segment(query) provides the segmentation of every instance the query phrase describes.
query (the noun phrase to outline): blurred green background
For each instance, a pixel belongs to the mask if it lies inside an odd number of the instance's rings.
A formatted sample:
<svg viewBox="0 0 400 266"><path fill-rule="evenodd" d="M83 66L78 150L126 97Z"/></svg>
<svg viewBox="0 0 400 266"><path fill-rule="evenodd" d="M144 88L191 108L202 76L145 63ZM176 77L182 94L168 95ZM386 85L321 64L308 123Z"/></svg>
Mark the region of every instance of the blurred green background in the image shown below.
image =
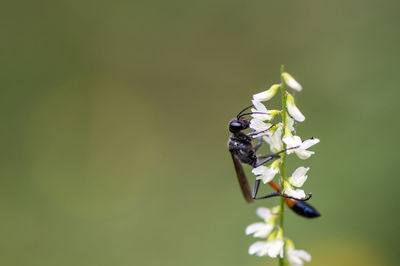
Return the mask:
<svg viewBox="0 0 400 266"><path fill-rule="evenodd" d="M311 167L305 190L313 192L312 204L324 215L317 220L307 220L286 211L285 233L295 241L296 247L310 252L314 258L310 265L398 265L399 239L398 186L399 142L397 138L400 89L398 69L400 32L399 1L323 1L313 0L291 1L40 1L4 1L0 12L1 50L1 152L0 207L1 213L0 242L0 265L20 266L109 265L277 265L277 261L248 255L247 248L255 240L244 234L245 226L258 220L255 214L256 206L275 206L279 199L265 200L249 206L242 198L227 147L228 121L249 103L252 95L279 81L279 69L281 64L304 85L304 92L296 94L297 104L308 119L297 128L303 138L314 136L321 139L321 143L312 148L317 154L307 161L292 160L288 172L300 165Z"/></svg>

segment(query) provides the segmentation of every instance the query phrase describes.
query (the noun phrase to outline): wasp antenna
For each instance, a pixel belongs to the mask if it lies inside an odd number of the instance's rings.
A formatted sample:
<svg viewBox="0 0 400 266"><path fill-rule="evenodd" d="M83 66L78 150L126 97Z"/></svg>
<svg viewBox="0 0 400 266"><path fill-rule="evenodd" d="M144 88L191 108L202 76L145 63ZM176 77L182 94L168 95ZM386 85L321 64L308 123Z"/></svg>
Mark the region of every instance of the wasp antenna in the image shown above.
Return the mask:
<svg viewBox="0 0 400 266"><path fill-rule="evenodd" d="M259 112L247 112L249 113L244 113L238 116L238 118L239 118L246 115L255 114L264 114L268 115L271 113Z"/></svg>
<svg viewBox="0 0 400 266"><path fill-rule="evenodd" d="M253 136L258 135L262 133L266 132L273 128L273 127L277 125L276 123L273 123L270 127L264 130L257 132L255 131L246 135L251 136ZM283 150L278 153L278 154L283 152L287 150L288 149L284 150Z"/></svg>
<svg viewBox="0 0 400 266"><path fill-rule="evenodd" d="M238 120L240 118L242 113L248 109L254 106L252 105L251 105L247 107L242 110L238 113L237 118Z"/></svg>

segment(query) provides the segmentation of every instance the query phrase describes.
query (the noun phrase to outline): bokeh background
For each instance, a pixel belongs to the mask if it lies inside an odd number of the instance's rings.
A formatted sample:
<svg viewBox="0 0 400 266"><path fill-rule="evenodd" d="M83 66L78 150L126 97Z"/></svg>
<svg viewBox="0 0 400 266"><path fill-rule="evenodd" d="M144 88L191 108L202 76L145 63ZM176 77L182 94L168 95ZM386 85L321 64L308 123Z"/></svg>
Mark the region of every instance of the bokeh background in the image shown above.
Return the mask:
<svg viewBox="0 0 400 266"><path fill-rule="evenodd" d="M298 133L305 138L313 136L320 138L322 142L313 148L317 155L306 161L292 160L288 172L300 165L311 166L305 190L313 192L312 204L324 215L319 219L307 220L286 211L285 233L295 241L296 247L309 251L313 257L312 265L398 265L399 241L398 186L400 186L398 144L400 33L399 0L320 1L316 0L290 1L182 1L178 0L124 1L39 1L4 1L0 12L1 94L0 238L0 266L143 265L278 265L276 260L249 256L246 249L255 240L244 234L245 226L258 220L255 214L256 206L275 206L279 199L271 199L249 205L242 199L226 144L228 138L227 123L238 111L249 104L252 95L279 81L279 69L281 64L304 85L304 91L296 94L297 104L308 119L298 127ZM262 194L271 191L263 187Z"/></svg>

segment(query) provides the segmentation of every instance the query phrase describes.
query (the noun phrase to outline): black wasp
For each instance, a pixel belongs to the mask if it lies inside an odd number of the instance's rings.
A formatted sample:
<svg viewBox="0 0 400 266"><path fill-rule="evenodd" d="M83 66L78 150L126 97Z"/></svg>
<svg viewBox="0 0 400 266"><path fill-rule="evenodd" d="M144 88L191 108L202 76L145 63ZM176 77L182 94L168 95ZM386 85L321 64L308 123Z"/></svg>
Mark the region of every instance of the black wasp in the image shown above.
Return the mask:
<svg viewBox="0 0 400 266"><path fill-rule="evenodd" d="M257 112L247 113L243 113L254 105L252 105L242 110L229 124L229 130L231 133L228 144L229 150L231 154L237 176L243 195L247 202L251 203L256 199L263 199L278 196L285 197L285 203L296 213L304 217L310 218L319 217L320 215L318 211L312 206L305 202L307 200L311 197L311 193L306 199L297 199L287 196L281 194L281 188L273 181L269 182L269 184L276 192L265 196L257 197L257 193L259 188L260 180L256 180L252 191L252 193L243 169L242 164L247 164L255 168L264 164L272 159L279 158L281 153L286 152L286 149L273 154L261 155L256 155L256 151L260 148L262 141L261 137L257 137L257 144L253 147L252 140L253 136L258 135L271 129L274 125L264 131L258 132L244 133L243 131L249 128L250 124L250 121L242 116L256 113Z"/></svg>

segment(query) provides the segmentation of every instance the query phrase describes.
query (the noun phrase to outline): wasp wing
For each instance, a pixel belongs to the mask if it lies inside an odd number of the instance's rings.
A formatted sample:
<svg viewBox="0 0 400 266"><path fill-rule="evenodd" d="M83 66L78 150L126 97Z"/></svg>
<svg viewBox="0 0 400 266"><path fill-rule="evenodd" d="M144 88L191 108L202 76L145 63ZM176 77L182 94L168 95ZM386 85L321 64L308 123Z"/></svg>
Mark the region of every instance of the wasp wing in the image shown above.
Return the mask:
<svg viewBox="0 0 400 266"><path fill-rule="evenodd" d="M231 152L231 154L235 169L239 183L242 193L247 202L250 203L254 202L253 197L252 199L250 187L245 174L241 163L239 159Z"/></svg>

